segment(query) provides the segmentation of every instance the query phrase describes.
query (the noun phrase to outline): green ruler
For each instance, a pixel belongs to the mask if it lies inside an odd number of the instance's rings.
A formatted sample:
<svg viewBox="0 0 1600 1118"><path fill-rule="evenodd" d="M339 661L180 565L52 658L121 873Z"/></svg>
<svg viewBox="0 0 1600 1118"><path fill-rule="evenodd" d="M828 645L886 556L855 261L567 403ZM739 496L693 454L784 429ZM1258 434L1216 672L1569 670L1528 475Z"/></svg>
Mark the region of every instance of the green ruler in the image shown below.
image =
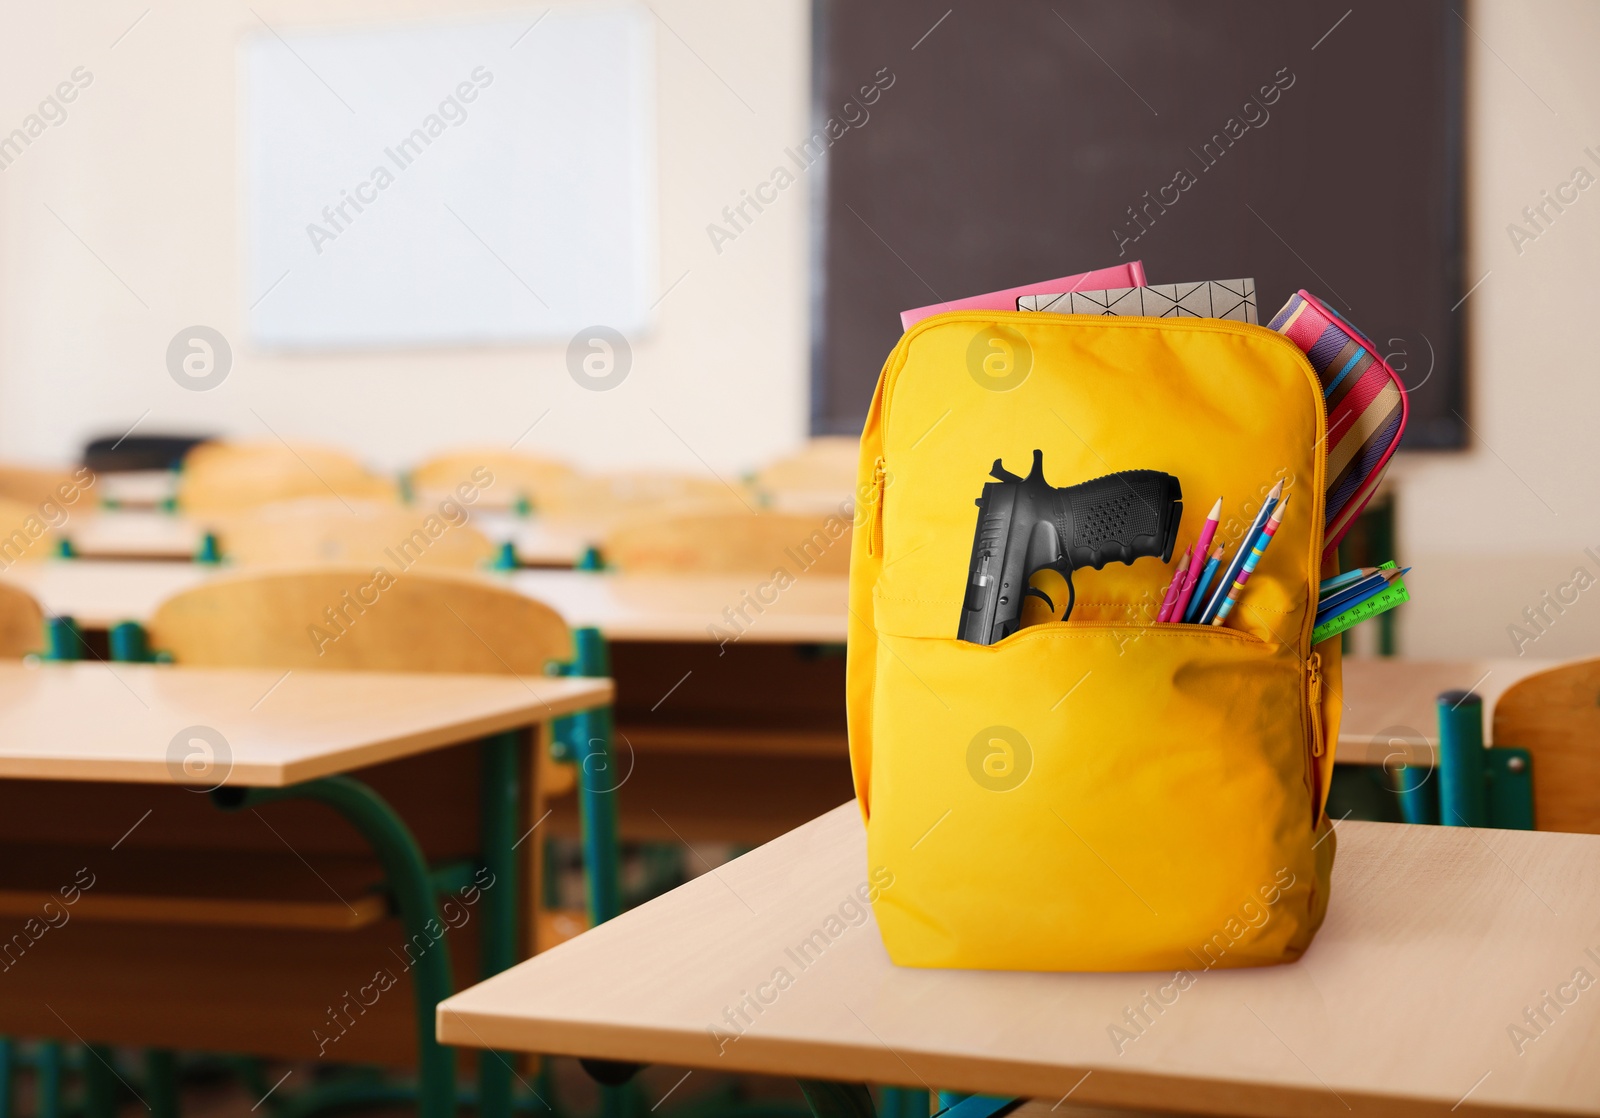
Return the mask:
<svg viewBox="0 0 1600 1118"><path fill-rule="evenodd" d="M1409 600L1409 594L1401 579L1394 579L1385 590L1316 626L1312 638L1312 643L1316 644L1339 634L1351 627ZM1391 562L1385 567L1393 567Z"/></svg>

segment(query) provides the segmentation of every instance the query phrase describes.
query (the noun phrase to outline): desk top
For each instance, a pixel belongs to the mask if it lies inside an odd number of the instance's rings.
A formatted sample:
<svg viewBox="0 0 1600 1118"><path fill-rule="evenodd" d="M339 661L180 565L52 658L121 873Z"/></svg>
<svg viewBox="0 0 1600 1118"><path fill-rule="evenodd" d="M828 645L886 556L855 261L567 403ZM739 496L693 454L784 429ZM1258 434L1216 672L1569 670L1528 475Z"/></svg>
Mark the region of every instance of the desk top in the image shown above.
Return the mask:
<svg viewBox="0 0 1600 1118"><path fill-rule="evenodd" d="M119 508L156 508L176 495L178 484L178 472L170 470L104 471L96 476L95 496L102 502L114 502Z"/></svg>
<svg viewBox="0 0 1600 1118"><path fill-rule="evenodd" d="M1502 694L1516 682L1557 665L1561 661L1524 659L1494 659L1451 661L1425 661L1396 658L1351 658L1343 660L1343 709L1336 758L1343 763L1431 765L1438 745L1437 695L1447 690L1474 690L1483 698L1485 711L1489 713ZM1491 733L1486 718L1485 738Z"/></svg>
<svg viewBox="0 0 1600 1118"><path fill-rule="evenodd" d="M205 526L181 514L133 506L101 510L73 519L63 532L81 558L100 560L130 559L188 561L198 552ZM514 541L520 563L541 567L571 567L591 541L583 527L492 511L475 516L472 523L493 542Z"/></svg>
<svg viewBox="0 0 1600 1118"><path fill-rule="evenodd" d="M631 576L600 572L528 569L480 576L547 603L576 627L596 626L612 640L738 641L844 643L846 636L848 581L838 576L802 575L770 605L746 603L746 597L762 591L761 576ZM165 598L231 570L190 563L97 560L17 563L0 576L27 589L50 615L71 615L85 628L104 628L128 620L146 622Z"/></svg>
<svg viewBox="0 0 1600 1118"><path fill-rule="evenodd" d="M610 680L470 675L343 672L288 672L131 664L0 664L0 778L113 781L276 787L347 771L537 723L612 700ZM198 728L218 737L184 733Z"/></svg>
<svg viewBox="0 0 1600 1118"><path fill-rule="evenodd" d="M718 642L724 640L758 643L845 643L847 635L848 579L838 576L803 573L787 588L777 593L761 574L685 575L634 575L552 570L521 570L500 576L518 591L551 605L575 626L596 626L612 640ZM764 591L774 599L769 605L755 598Z"/></svg>
<svg viewBox="0 0 1600 1118"><path fill-rule="evenodd" d="M70 520L61 533L71 542L76 555L89 559L190 560L198 551L205 530L201 525L182 516L151 508L104 509Z"/></svg>
<svg viewBox="0 0 1600 1118"><path fill-rule="evenodd" d="M1600 836L1350 823L1340 825L1329 916L1306 956L1293 966L1204 972L1119 1054L1109 1028L1172 976L1165 974L1045 974L901 969L890 964L871 920L835 935L819 930L866 877L865 836L853 802L592 931L440 1003L438 1036L450 1044L802 1077L916 1086L1097 1104L1263 1115L1446 1114L1467 1097L1467 1113L1600 1113L1600 988L1569 1005L1520 1056L1507 1029L1548 991L1572 994L1574 970L1600 975ZM736 1041L738 1007L747 992L775 993ZM829 944L803 966L788 951L817 934ZM793 980L781 991L773 983L781 967Z"/></svg>

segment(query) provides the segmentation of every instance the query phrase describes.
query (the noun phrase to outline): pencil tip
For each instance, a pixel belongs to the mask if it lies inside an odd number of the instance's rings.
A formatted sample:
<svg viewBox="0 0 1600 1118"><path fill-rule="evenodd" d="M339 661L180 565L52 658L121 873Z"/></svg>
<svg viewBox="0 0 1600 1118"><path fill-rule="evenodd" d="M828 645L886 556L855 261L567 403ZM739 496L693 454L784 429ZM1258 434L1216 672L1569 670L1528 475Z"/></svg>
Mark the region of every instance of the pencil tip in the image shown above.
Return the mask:
<svg viewBox="0 0 1600 1118"><path fill-rule="evenodd" d="M1282 495L1283 489L1283 481L1281 478L1274 486L1268 495L1269 498L1276 499Z"/></svg>
<svg viewBox="0 0 1600 1118"><path fill-rule="evenodd" d="M1220 516L1222 507L1222 498L1218 497L1208 515L1207 519L1220 520Z"/></svg>

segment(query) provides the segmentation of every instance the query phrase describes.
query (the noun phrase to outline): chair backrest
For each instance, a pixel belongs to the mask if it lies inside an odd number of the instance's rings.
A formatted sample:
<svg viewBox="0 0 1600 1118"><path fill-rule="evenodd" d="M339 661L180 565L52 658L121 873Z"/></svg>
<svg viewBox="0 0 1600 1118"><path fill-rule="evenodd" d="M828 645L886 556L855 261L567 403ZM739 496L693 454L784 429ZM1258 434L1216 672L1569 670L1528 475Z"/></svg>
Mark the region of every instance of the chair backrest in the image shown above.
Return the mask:
<svg viewBox="0 0 1600 1118"><path fill-rule="evenodd" d="M780 567L795 578L806 571L834 575L848 575L851 520L846 516L772 512L752 513L742 510L735 512L713 511L665 512L629 518L604 537L601 549L607 563L623 572L658 573L712 573L757 572L767 576Z"/></svg>
<svg viewBox="0 0 1600 1118"><path fill-rule="evenodd" d="M1517 682L1500 697L1493 710L1492 744L1525 748L1532 754L1535 823L1539 830L1600 834L1600 658L1564 664Z"/></svg>
<svg viewBox="0 0 1600 1118"><path fill-rule="evenodd" d="M25 505L36 506L48 502L60 502L59 491L63 489L78 489L82 483L76 480L72 471L33 467L11 464L0 464L0 497Z"/></svg>
<svg viewBox="0 0 1600 1118"><path fill-rule="evenodd" d="M42 609L32 596L22 589L9 583L0 582L0 659L18 659L30 653L43 651L45 643Z"/></svg>
<svg viewBox="0 0 1600 1118"><path fill-rule="evenodd" d="M793 454L773 461L757 473L754 484L766 506L781 509L805 510L835 508L852 500L857 483L859 441L852 437L820 437L812 440Z"/></svg>
<svg viewBox="0 0 1600 1118"><path fill-rule="evenodd" d="M575 475L547 494L542 511L554 518L588 524L615 524L625 518L662 509L748 510L757 504L754 496L711 477L659 473L638 471L599 475Z"/></svg>
<svg viewBox="0 0 1600 1118"><path fill-rule="evenodd" d="M338 449L307 444L286 445L280 442L263 443L204 443L188 453L179 483L178 502L185 512L201 515L231 512L273 502L309 498L324 498L346 501L396 501L397 489L392 481L369 472L356 460Z"/></svg>
<svg viewBox="0 0 1600 1118"><path fill-rule="evenodd" d="M410 475L413 488L421 499L451 497L464 486L477 490L478 503L491 507L509 507L524 496L537 508L542 508L550 493L569 482L574 475L573 468L557 461L500 449L463 449L436 456L417 466Z"/></svg>
<svg viewBox="0 0 1600 1118"><path fill-rule="evenodd" d="M41 505L0 497L0 572L20 561L34 561L48 558L55 553L58 534Z"/></svg>
<svg viewBox="0 0 1600 1118"><path fill-rule="evenodd" d="M519 593L470 576L409 572L377 580L369 567L338 566L229 575L172 597L158 607L148 625L152 648L171 653L176 662L201 665L295 669L456 672L542 677L549 662L571 660L572 640L564 620L551 608Z"/></svg>
<svg viewBox="0 0 1600 1118"><path fill-rule="evenodd" d="M382 566L395 575L419 562L426 569L471 570L482 566L494 556L494 544L467 521L461 507L407 507L360 502L340 503L329 498L275 503L216 518L215 524L222 554L233 562L248 565L337 563Z"/></svg>

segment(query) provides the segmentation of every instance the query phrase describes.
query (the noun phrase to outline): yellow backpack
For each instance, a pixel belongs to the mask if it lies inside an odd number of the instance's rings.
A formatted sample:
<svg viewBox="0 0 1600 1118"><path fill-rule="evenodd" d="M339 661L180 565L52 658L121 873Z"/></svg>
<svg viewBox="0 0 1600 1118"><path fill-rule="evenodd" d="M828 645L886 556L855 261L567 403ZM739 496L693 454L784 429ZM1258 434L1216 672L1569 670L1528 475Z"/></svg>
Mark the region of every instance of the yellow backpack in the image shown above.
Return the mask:
<svg viewBox="0 0 1600 1118"><path fill-rule="evenodd" d="M861 440L859 527L852 544L848 684L850 750L856 791L866 825L877 921L892 960L906 966L1033 970L1198 970L1291 962L1305 950L1325 914L1335 841L1324 812L1339 714L1339 641L1311 647L1324 519L1324 403L1316 373L1291 340L1262 327L1211 319L1159 319L968 311L928 317L907 331L885 364ZM997 457L1021 474L1041 448L1048 481L1059 488L1125 469L1153 469L1177 476L1187 503L1176 546L1190 547L1215 496L1225 496L1219 540L1233 550L1268 489L1280 479L1294 500L1225 628L1153 621L1174 567L1154 558L1078 571L1071 619L1030 625L992 646L956 640L981 489Z"/></svg>

